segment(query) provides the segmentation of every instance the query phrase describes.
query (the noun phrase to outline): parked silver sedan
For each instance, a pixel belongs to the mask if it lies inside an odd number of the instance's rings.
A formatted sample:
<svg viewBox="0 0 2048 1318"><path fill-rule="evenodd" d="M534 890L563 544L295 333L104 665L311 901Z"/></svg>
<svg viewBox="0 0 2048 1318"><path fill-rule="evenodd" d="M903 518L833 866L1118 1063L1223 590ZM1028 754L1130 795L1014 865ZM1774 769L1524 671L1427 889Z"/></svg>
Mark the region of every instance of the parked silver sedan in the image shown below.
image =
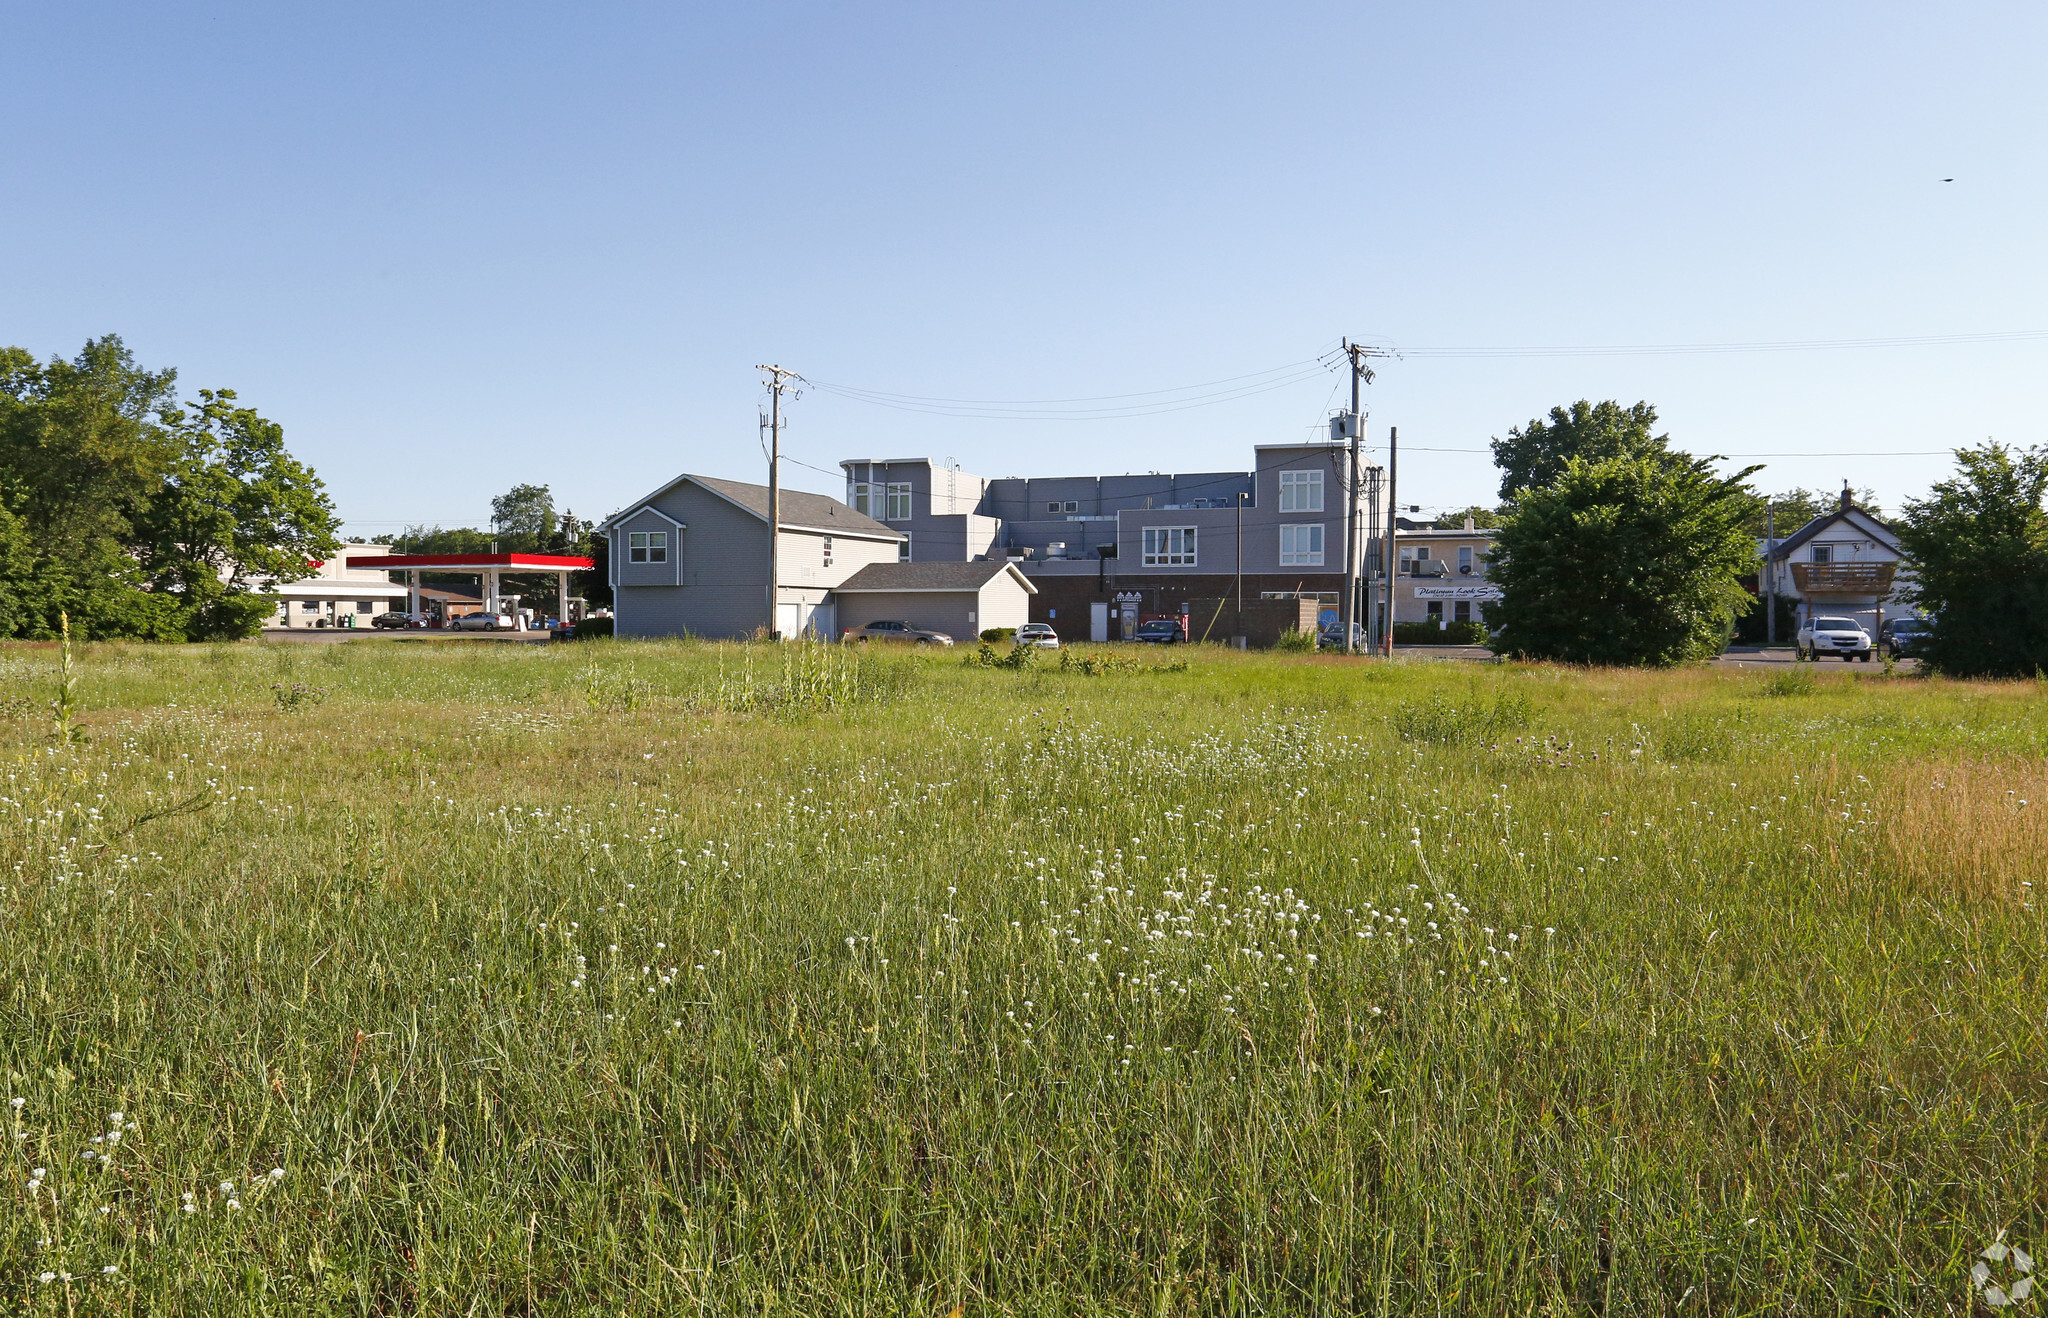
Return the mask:
<svg viewBox="0 0 2048 1318"><path fill-rule="evenodd" d="M951 648L955 641L950 635L930 629L919 628L904 620L882 620L847 629L842 636L842 641L850 643L885 642L905 643L923 646L934 645Z"/></svg>

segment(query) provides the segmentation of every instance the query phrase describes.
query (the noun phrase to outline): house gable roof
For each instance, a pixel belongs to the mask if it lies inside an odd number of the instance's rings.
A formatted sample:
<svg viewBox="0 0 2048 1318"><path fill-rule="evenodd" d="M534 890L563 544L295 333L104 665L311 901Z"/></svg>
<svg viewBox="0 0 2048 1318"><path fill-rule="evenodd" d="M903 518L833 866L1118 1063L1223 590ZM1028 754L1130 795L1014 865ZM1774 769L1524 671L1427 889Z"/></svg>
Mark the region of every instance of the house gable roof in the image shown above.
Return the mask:
<svg viewBox="0 0 2048 1318"><path fill-rule="evenodd" d="M1901 552L1899 542L1889 526L1859 507L1849 505L1826 515L1814 518L1792 535L1780 541L1770 555L1773 560L1785 561L1792 552L1815 538L1830 527L1844 524L1881 543L1895 553Z"/></svg>
<svg viewBox="0 0 2048 1318"><path fill-rule="evenodd" d="M648 512L660 518L679 530L688 529L684 523L670 516L651 503L643 503L630 511L620 513L609 519L607 524L623 523Z"/></svg>
<svg viewBox="0 0 2048 1318"><path fill-rule="evenodd" d="M1038 593L1036 588L1019 568L1007 561L932 561L923 562L872 564L863 567L833 589L839 592L899 592L912 593L978 591L1006 572L1030 594Z"/></svg>
<svg viewBox="0 0 2048 1318"><path fill-rule="evenodd" d="M780 529L814 530L827 533L893 541L903 540L902 533L827 496L786 489L780 492ZM683 482L689 482L766 523L769 492L767 486L684 473L629 506L633 512L614 514L600 525L607 528L648 507L656 499Z"/></svg>

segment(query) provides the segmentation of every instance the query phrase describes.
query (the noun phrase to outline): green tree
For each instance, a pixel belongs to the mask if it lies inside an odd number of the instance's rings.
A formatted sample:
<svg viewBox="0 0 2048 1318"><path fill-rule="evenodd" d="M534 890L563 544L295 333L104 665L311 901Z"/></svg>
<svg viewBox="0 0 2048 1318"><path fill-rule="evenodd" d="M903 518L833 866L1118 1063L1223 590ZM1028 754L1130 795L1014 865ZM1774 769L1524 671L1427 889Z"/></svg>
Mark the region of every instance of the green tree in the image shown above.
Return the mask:
<svg viewBox="0 0 2048 1318"><path fill-rule="evenodd" d="M1776 494L1755 496L1748 526L1752 535L1760 539L1765 536L1767 523L1774 526L1776 536L1781 539L1788 537L1814 518L1835 511L1839 506L1839 496L1796 487ZM1852 492L1852 498L1858 507L1875 517L1882 518L1882 511L1872 490L1866 488Z"/></svg>
<svg viewBox="0 0 2048 1318"><path fill-rule="evenodd" d="M491 552L494 539L491 533L473 528L448 528L416 524L397 534L385 534L374 537L371 543L390 544L400 554L482 554Z"/></svg>
<svg viewBox="0 0 2048 1318"><path fill-rule="evenodd" d="M536 552L550 541L556 529L556 519L549 486L521 484L492 500L492 523L500 541L502 552Z"/></svg>
<svg viewBox="0 0 2048 1318"><path fill-rule="evenodd" d="M1499 524L1499 510L1475 504L1464 509L1445 513L1435 519L1434 528L1441 530L1461 530L1467 517L1473 521L1475 528L1482 529L1492 528Z"/></svg>
<svg viewBox="0 0 2048 1318"><path fill-rule="evenodd" d="M0 629L6 636L54 637L61 613L69 613L74 631L84 637L171 640L247 635L273 606L259 595L264 580L306 576L308 552L332 543L332 511L311 472L285 453L277 426L235 405L232 392L208 393L189 412L175 401L175 372L142 370L117 335L89 341L76 358L39 363L22 348L0 349Z"/></svg>
<svg viewBox="0 0 2048 1318"><path fill-rule="evenodd" d="M178 600L143 592L140 568L128 550L135 519L177 458L178 443L157 420L161 409L172 404L175 371L143 371L117 335L88 341L76 359L38 363L21 348L6 349L0 357L0 496L28 538L27 560L10 563L9 592L26 611L11 634L41 639L56 636L60 613L70 612L74 630L88 638L178 639L184 634Z"/></svg>
<svg viewBox="0 0 2048 1318"><path fill-rule="evenodd" d="M1566 407L1552 407L1546 419L1533 419L1525 426L1511 429L1507 438L1493 438L1491 445L1496 466L1502 471L1500 498L1510 500L1521 490L1546 488L1562 476L1569 461L1576 458L1592 464L1608 458L1660 455L1667 451L1668 436L1651 434L1657 419L1655 409L1645 401L1626 408L1611 400L1595 404L1582 399Z"/></svg>
<svg viewBox="0 0 2048 1318"><path fill-rule="evenodd" d="M180 451L165 480L136 521L136 555L149 589L178 597L184 604L186 637L193 640L236 639L256 634L275 605L267 587L312 576L314 564L339 549L338 518L320 480L284 448L282 427L239 405L233 390L203 390L191 409L165 409L161 418L180 443Z"/></svg>
<svg viewBox="0 0 2048 1318"><path fill-rule="evenodd" d="M1663 666L1709 657L1723 648L1734 616L1750 599L1738 578L1756 569L1757 549L1744 527L1750 493L1743 483L1756 467L1727 478L1711 472L1710 461L1661 451L1592 462L1572 457L1552 484L1524 491L1509 507L1489 556L1489 575L1504 596L1487 610L1487 620L1500 628L1492 646L1499 652L1525 657L1604 665Z"/></svg>
<svg viewBox="0 0 2048 1318"><path fill-rule="evenodd" d="M1915 581L1911 589L1915 604L1934 618L1934 632L1925 649L1925 662L1944 672L1962 676L2031 676L2048 669L2048 516L2042 504L2048 492L2048 449L2011 450L1995 442L1956 451L1958 476L1935 484L1928 499L1907 501L1899 537Z"/></svg>

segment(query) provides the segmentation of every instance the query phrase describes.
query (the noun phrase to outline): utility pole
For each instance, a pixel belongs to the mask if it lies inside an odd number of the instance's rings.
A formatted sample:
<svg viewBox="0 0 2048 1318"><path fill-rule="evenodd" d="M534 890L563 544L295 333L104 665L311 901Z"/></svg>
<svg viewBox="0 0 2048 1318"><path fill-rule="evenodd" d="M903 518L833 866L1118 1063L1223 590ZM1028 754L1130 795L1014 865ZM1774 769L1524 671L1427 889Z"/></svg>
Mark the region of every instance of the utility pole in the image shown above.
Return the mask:
<svg viewBox="0 0 2048 1318"><path fill-rule="evenodd" d="M770 640L780 640L779 621L779 507L780 503L779 466L780 432L783 424L780 412L781 397L792 381L801 381L802 377L778 365L763 365L756 368L766 373L765 383L771 392L771 410L762 420L768 439L769 484L769 504L768 508L769 542L767 596L768 616L767 633Z"/></svg>
<svg viewBox="0 0 2048 1318"><path fill-rule="evenodd" d="M1766 548L1763 567L1766 616L1766 645L1776 645L1775 614L1775 558L1774 508L1767 502L1766 517Z"/></svg>
<svg viewBox="0 0 2048 1318"><path fill-rule="evenodd" d="M1345 654L1356 654L1355 629L1359 592L1359 568L1361 553L1359 538L1359 509L1362 480L1360 461L1363 427L1360 392L1362 384L1375 378L1367 363L1370 357L1383 354L1365 345L1343 341L1343 350L1349 359L1351 368L1350 406L1344 428L1349 440L1347 483L1347 514L1344 539L1346 557L1345 591L1340 610L1340 625L1343 630Z"/></svg>
<svg viewBox="0 0 2048 1318"><path fill-rule="evenodd" d="M1236 579L1235 584L1236 606L1236 635L1241 639L1245 635L1242 623L1242 585L1243 567L1242 536L1244 503L1248 493L1244 491L1238 491L1235 498L1236 514Z"/></svg>
<svg viewBox="0 0 2048 1318"><path fill-rule="evenodd" d="M1393 650L1394 620L1394 580L1398 564L1397 544L1398 530L1397 460L1398 448L1398 427L1389 427L1389 461L1387 471L1387 496L1388 518L1385 534L1386 555L1383 618L1385 629L1384 653L1390 658Z"/></svg>

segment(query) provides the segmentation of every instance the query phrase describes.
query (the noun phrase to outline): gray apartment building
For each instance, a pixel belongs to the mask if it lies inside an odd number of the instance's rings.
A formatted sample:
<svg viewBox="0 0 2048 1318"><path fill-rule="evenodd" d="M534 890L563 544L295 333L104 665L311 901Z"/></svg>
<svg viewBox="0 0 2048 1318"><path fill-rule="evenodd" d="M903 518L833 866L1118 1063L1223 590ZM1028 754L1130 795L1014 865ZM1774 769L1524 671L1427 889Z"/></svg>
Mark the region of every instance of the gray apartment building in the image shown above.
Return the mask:
<svg viewBox="0 0 2048 1318"><path fill-rule="evenodd" d="M1342 596L1347 558L1346 516L1350 477L1348 449L1337 443L1257 446L1251 471L989 479L923 458L843 460L850 508L904 535L897 549L905 562L1008 560L1032 583L1031 619L1050 623L1068 640L1121 640L1143 621L1164 616L1185 619L1192 639L1246 636L1256 645L1295 625L1305 601L1333 618ZM1362 491L1360 550L1376 544L1379 498ZM1364 467L1368 492L1380 489L1377 468Z"/></svg>

